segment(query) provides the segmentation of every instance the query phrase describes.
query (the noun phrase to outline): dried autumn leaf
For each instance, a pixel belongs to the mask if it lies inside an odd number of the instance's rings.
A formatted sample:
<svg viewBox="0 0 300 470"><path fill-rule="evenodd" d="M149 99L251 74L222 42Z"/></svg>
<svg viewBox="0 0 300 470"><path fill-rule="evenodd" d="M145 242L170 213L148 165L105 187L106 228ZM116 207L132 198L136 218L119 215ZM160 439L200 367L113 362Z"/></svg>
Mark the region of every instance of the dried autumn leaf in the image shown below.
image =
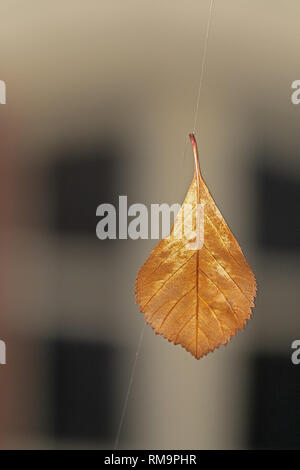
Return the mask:
<svg viewBox="0 0 300 470"><path fill-rule="evenodd" d="M253 273L245 258L237 241L230 230L217 207L201 175L199 168L197 146L194 134L189 134L194 152L195 170L193 179L183 204L177 216L170 235L158 243L138 273L135 290L136 300L145 316L146 322L151 324L156 333L160 334L175 344L180 344L195 357L199 359L221 345L225 345L245 324L251 315L256 293L256 281ZM196 226L196 212L197 204L204 204L204 242L201 249L191 249L191 240L195 240ZM190 218L190 230L182 230L182 223ZM190 207L190 213L183 212L183 207Z"/></svg>

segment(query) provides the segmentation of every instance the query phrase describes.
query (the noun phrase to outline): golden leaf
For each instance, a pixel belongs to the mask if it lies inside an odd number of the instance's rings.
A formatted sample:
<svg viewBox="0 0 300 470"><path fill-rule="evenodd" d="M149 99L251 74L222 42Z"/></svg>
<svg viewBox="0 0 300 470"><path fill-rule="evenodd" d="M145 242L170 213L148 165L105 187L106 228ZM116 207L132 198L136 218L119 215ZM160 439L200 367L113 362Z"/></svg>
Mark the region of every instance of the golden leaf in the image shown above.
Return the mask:
<svg viewBox="0 0 300 470"><path fill-rule="evenodd" d="M195 169L193 179L183 204L177 216L169 237L160 241L153 250L138 274L135 288L136 300L145 316L146 322L151 324L156 333L162 335L175 344L180 344L198 359L229 341L243 327L251 315L256 293L256 281L253 273L244 256L238 243L220 213L202 177L199 169L197 145L194 134L189 134L194 152ZM199 232L199 226L197 222L196 211L200 204L204 205L204 239L203 246L197 245L191 248L191 243ZM186 214L185 207L190 208Z"/></svg>

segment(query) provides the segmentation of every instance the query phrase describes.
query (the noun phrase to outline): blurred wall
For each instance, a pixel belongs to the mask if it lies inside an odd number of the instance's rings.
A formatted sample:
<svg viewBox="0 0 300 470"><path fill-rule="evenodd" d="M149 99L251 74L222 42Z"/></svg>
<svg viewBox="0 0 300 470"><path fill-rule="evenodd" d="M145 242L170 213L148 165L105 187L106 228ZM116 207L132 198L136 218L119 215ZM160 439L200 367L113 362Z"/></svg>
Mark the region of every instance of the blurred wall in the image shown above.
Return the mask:
<svg viewBox="0 0 300 470"><path fill-rule="evenodd" d="M1 116L11 116L20 129L15 161L19 180L15 190L17 226L14 231L10 265L13 276L8 308L2 308L3 322L9 320L12 338L8 344L24 366L14 371L13 406L21 420L13 418L2 431L2 447L112 447L143 320L134 301L135 275L156 242L140 240L100 241L96 239L96 206L102 202L116 201L119 194L127 194L129 203L182 202L193 172L191 149L185 146L186 137L193 125L209 1L89 1L65 0L48 2L3 0L0 39L1 77L7 83L7 104L0 107ZM291 84L298 76L299 2L283 1L215 0L197 128L202 172L222 213L239 241L257 277L259 290L253 321L230 344L198 362L179 347L175 348L147 327L120 441L120 448L249 448L252 389L251 360L258 354L285 354L289 363L289 348L299 329L297 290L299 277L298 248L268 251L259 236L261 229L258 170L262 161L281 172L293 173L299 185L299 144L298 127L300 108L291 104ZM73 408L66 412L68 397L74 398ZM108 406L110 416L101 417ZM86 378L81 375L89 363ZM6 399L1 399L1 407L6 407ZM89 399L94 406L86 407Z"/></svg>

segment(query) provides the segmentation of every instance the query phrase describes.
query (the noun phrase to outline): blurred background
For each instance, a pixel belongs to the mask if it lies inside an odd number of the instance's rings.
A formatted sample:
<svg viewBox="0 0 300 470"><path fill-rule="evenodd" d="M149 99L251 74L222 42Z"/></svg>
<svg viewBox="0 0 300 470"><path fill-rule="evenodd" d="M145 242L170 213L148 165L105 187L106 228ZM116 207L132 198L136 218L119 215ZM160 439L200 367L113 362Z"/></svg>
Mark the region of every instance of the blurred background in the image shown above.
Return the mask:
<svg viewBox="0 0 300 470"><path fill-rule="evenodd" d="M128 195L128 203L181 203L193 174L192 151L184 144L193 124L210 0L124 0L54 0L45 2L1 0L0 73L7 86L7 105L0 105L0 181L1 253L0 338L7 343L7 365L0 365L0 447L4 449L25 448L112 448L144 319L134 301L134 282L138 270L155 244L156 240L98 240L96 236L96 207L103 202L118 204L118 195ZM179 346L175 347L146 328L120 439L120 449L205 449L300 448L300 366L291 364L292 342L300 337L298 289L299 285L300 107L291 103L291 83L299 78L300 6L297 0L215 0L197 127L201 169L218 206L240 244L256 276L259 288L254 313L246 328L228 344L198 362Z"/></svg>

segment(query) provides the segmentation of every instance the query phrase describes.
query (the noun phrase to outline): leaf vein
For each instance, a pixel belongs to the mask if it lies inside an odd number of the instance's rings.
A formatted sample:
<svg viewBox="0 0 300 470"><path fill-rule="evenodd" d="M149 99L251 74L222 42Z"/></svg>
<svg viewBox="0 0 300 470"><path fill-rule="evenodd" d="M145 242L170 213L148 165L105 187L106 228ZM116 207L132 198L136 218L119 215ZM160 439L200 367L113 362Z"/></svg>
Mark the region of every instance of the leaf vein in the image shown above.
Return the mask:
<svg viewBox="0 0 300 470"><path fill-rule="evenodd" d="M159 288L148 300L143 306L142 309L144 309L149 303L160 291L170 279L188 263L194 255L194 254L189 258L177 269L167 278Z"/></svg>

